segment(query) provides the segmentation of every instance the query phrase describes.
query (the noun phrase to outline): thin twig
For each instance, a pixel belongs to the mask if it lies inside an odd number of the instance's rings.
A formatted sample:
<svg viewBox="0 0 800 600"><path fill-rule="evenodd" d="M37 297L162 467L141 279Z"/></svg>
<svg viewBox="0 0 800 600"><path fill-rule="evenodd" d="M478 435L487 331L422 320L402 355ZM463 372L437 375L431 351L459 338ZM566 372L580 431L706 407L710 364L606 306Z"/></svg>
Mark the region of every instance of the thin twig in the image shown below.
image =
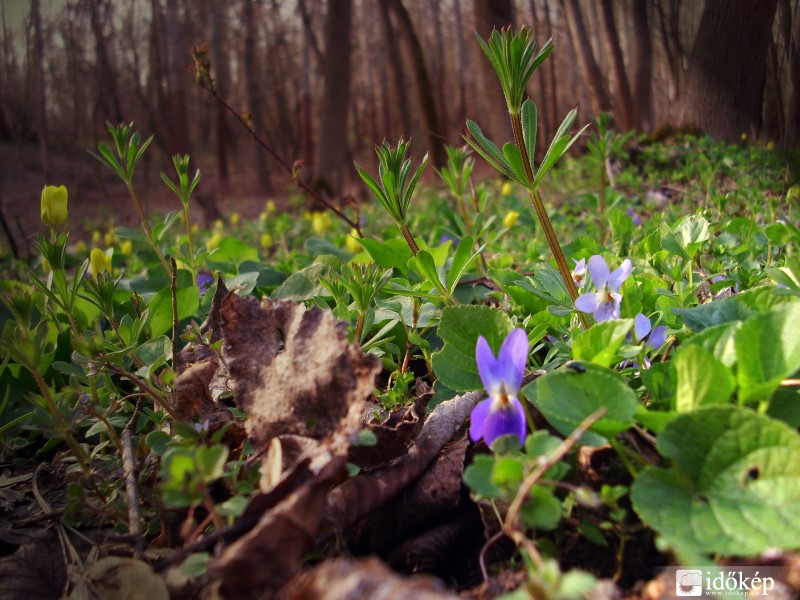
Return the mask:
<svg viewBox="0 0 800 600"><path fill-rule="evenodd" d="M135 473L136 469L131 432L127 427L121 433L122 460L125 483L125 488L128 504L128 517L129 533L134 539L134 555L139 558L144 548L144 539L142 535L142 520L137 483Z"/></svg>
<svg viewBox="0 0 800 600"><path fill-rule="evenodd" d="M177 361L178 361L178 322L177 289L177 263L174 257L170 257L171 267L171 281L172 319L172 355L173 367L176 373L179 373Z"/></svg>
<svg viewBox="0 0 800 600"><path fill-rule="evenodd" d="M148 395L160 406L165 410L172 419L177 421L178 417L173 407L169 405L168 401L163 397L146 382L132 374L119 368L110 362L104 361L103 364L108 370L118 375L126 378L137 386Z"/></svg>
<svg viewBox="0 0 800 600"><path fill-rule="evenodd" d="M571 449L590 427L606 413L606 408L602 407L589 416L571 433L563 441L557 449L544 460L540 462L538 467L525 478L507 512L503 526L503 532L518 545L524 547L530 557L539 567L542 563L541 556L533 543L525 537L523 533L517 529L516 519L524 501L528 496L530 491L542 477L548 471L563 458L566 453Z"/></svg>

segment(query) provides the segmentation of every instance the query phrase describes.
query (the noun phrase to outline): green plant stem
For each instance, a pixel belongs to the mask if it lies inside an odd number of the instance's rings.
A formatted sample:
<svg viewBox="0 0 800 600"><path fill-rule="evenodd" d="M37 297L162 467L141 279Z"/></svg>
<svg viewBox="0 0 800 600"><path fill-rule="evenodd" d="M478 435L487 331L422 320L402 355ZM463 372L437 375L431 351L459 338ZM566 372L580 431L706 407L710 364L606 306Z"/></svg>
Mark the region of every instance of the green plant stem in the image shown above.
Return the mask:
<svg viewBox="0 0 800 600"><path fill-rule="evenodd" d="M398 226L407 244L411 250L413 255L415 256L419 253L419 248L417 244L410 231L405 223L398 223Z"/></svg>
<svg viewBox="0 0 800 600"><path fill-rule="evenodd" d="M184 205L184 218L186 226L189 252L191 263L191 270L193 281L193 285L196 285L197 281L197 269L195 263L195 258L190 218L188 201Z"/></svg>
<svg viewBox="0 0 800 600"><path fill-rule="evenodd" d="M85 476L88 477L91 475L88 456L69 430L52 396L48 387L41 374L37 368L33 368L28 370L30 371L45 401L50 412L59 435L63 438L74 454Z"/></svg>
<svg viewBox="0 0 800 600"><path fill-rule="evenodd" d="M606 201L606 164L604 160L600 170L600 183L599 206L599 219L600 241L601 246L605 245L606 235L606 221L605 217Z"/></svg>
<svg viewBox="0 0 800 600"><path fill-rule="evenodd" d="M354 333L354 340L360 344L363 332L365 321L365 315L363 312L359 312L357 318L356 326Z"/></svg>
<svg viewBox="0 0 800 600"><path fill-rule="evenodd" d="M151 244L168 277L169 277L171 272L168 264L160 249L157 244L142 206L134 189L132 184L128 181L126 181L126 186L131 197L139 214L142 225Z"/></svg>
<svg viewBox="0 0 800 600"><path fill-rule="evenodd" d="M511 118L515 141L520 151L523 163L529 182L528 193L549 246L573 304L573 306L578 297L578 293L558 239L546 210L540 194L534 183L534 176L530 166L530 160L525 146L520 115L511 113ZM587 315L581 311L577 313L584 327L588 329L591 325Z"/></svg>

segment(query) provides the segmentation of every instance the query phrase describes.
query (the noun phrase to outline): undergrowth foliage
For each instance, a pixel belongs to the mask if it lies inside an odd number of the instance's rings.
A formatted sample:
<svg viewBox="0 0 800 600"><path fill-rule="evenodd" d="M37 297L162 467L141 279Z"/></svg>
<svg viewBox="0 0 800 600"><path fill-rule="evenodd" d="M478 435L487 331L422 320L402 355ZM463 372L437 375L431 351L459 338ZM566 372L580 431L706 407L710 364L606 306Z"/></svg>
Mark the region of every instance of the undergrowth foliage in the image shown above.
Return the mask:
<svg viewBox="0 0 800 600"><path fill-rule="evenodd" d="M0 500L14 526L0 529L0 540L18 546L11 529L35 526L37 514L56 523L69 570L59 583L71 592L106 581L109 549L92 537L89 555L62 524L124 534L130 549L113 567L147 582L154 597L166 597L165 583L147 563L149 547L166 547L155 570L183 569L184 588L217 585L225 598L302 589L307 581L293 577L308 561L325 568L351 568L324 560L348 548L351 553L377 553L398 570L421 570L458 580L462 588L493 580L503 569L524 571L516 597L580 598L601 576L627 586L669 562L688 565L800 548L800 241L796 164L755 145L727 146L702 138L678 137L672 144L653 143L644 137L614 133L608 115L589 133L589 155L578 160L564 156L585 129L571 134L578 113L570 111L540 160L536 160L537 109L524 95L528 78L553 50L550 42L537 49L531 30L495 32L479 42L501 80L515 139L501 146L488 139L474 121L466 122L468 147L448 148L448 164L438 173L444 186L419 184L428 155L415 167L408 141L377 146L378 168L355 166L376 201L339 220L307 207L303 187L290 190L288 211L268 199L257 219L242 221L237 213L203 231L190 221L195 190L202 184L187 155L173 157L174 175L161 175L177 197L176 212L146 216L134 187L133 172L152 139L142 140L130 124L109 127L112 144L100 144L97 158L120 177L141 217L141 228L97 230L91 250L83 242L71 243L66 187L45 186L40 200L45 231L36 241L36 263L22 277L4 279L1 305ZM436 531L450 551L464 554L461 569L438 558L423 560L410 550L430 547L425 532ZM503 179L478 182L472 179L475 156L488 161ZM197 77L218 98L206 62ZM581 562L576 547L610 560ZM362 576L385 567L364 563L355 570ZM629 565L629 548L638 548L643 564Z"/></svg>

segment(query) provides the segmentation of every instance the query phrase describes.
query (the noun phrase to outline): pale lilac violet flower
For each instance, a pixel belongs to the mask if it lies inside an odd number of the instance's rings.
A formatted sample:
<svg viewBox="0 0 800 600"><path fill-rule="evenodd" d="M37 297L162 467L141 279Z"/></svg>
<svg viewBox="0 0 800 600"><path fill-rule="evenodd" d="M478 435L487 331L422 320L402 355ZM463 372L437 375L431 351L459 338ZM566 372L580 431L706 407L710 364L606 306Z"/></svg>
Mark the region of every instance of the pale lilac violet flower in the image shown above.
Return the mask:
<svg viewBox="0 0 800 600"><path fill-rule="evenodd" d="M598 291L594 293L583 294L575 300L575 305L581 312L593 313L597 322L620 318L620 305L622 297L618 290L631 273L633 268L630 259L625 259L617 269L611 272L605 260L599 255L593 255L588 262L588 270Z"/></svg>
<svg viewBox="0 0 800 600"><path fill-rule="evenodd" d="M214 283L214 277L209 273L199 272L197 278L197 284L199 288L201 295L205 293L210 286Z"/></svg>
<svg viewBox="0 0 800 600"><path fill-rule="evenodd" d="M469 435L473 442L483 439L487 445L491 445L501 435L518 435L520 443L524 443L526 428L525 412L517 396L521 387L528 356L528 340L526 332L522 329L514 329L505 339L496 358L486 339L482 335L478 340L476 348L476 358L479 374L489 396L478 404L472 411Z"/></svg>
<svg viewBox="0 0 800 600"><path fill-rule="evenodd" d="M574 282L577 287L582 287L583 283L584 283L587 270L586 263L586 259L582 259L579 261L573 260L576 264L571 274Z"/></svg>
<svg viewBox="0 0 800 600"><path fill-rule="evenodd" d="M666 328L664 325L653 328L649 318L639 312L634 319L634 340L637 344L646 341L645 348L657 349L664 345L666 341Z"/></svg>

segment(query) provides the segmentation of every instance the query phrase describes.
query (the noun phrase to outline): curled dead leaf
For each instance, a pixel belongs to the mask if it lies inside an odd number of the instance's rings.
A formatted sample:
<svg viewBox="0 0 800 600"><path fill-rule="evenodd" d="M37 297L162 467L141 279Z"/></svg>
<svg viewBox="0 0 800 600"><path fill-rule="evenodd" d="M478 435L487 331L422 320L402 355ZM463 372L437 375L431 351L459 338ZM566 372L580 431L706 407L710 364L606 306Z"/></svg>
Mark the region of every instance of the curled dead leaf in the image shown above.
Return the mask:
<svg viewBox="0 0 800 600"><path fill-rule="evenodd" d="M440 600L458 598L448 592L442 583L434 578L421 576L407 577L400 577L375 558L363 560L338 559L326 561L294 578L279 595L280 600L301 600L312 598L319 600L339 600L343 598L350 600L365 600L379 598L385 598L395 600Z"/></svg>
<svg viewBox="0 0 800 600"><path fill-rule="evenodd" d="M85 572L80 574L69 597L72 600L103 600L109 598L120 600L169 600L169 595L165 582L148 564L134 558L108 556L91 565Z"/></svg>

